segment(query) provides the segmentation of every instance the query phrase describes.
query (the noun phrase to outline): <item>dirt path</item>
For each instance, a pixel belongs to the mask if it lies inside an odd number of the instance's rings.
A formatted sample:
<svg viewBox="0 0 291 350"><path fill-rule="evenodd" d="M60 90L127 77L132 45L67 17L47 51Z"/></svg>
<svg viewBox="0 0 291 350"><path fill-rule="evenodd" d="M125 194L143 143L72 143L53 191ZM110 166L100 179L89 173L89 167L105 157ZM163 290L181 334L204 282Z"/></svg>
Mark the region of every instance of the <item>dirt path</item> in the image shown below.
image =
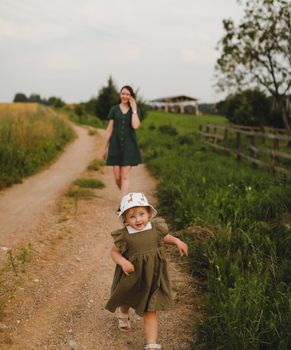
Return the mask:
<svg viewBox="0 0 291 350"><path fill-rule="evenodd" d="M109 253L112 243L110 232L120 227L115 211L120 197L113 181L112 168L106 167L102 171L91 173L85 172L82 176L99 178L107 185L103 190L95 190L96 197L90 200L72 200L63 195L65 188L80 172L76 169L50 198L53 204L49 205L40 198L33 215L37 215L45 209L46 213L34 221L33 228L26 219L22 221L21 240L15 232L15 216L10 225L6 220L6 243L11 244L8 234L25 244L30 242L34 250L30 262L25 264L25 272L21 274L20 282L13 297L7 304L5 315L0 325L0 350L23 350L62 349L95 350L103 349L124 350L138 350L143 348L143 340L142 320L133 314L133 331L126 334L118 332L116 325L116 320L112 314L103 309L109 295L114 268L114 263L110 260ZM193 314L194 299L191 279L176 264L171 262L171 273L175 295L176 305L174 310L160 314L160 342L166 350L190 349L189 341L192 337L192 332L195 321ZM156 184L142 165L132 170L132 190L144 191L152 200ZM78 163L83 169L94 153L94 145L85 137L76 151L86 152L78 162L74 156L67 163ZM60 169L65 173L67 169L60 157L59 168L53 172L51 168L53 178L58 179ZM32 193L22 191L21 199L25 204L25 196L33 198ZM42 187L47 191L47 179L44 184L39 179L39 192ZM95 145L100 145L102 135L101 131ZM8 211L13 211L13 205ZM0 214L5 218L5 212ZM45 176L41 174L36 177Z"/></svg>

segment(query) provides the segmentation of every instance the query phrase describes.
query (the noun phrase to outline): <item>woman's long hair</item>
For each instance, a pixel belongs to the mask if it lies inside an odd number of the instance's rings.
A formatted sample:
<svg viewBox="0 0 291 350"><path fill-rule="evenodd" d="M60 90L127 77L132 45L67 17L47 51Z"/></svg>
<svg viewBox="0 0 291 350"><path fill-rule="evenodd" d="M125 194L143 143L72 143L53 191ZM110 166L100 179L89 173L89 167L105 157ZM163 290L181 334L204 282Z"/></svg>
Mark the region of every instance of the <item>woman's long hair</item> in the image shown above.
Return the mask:
<svg viewBox="0 0 291 350"><path fill-rule="evenodd" d="M123 89L127 89L130 93L130 94L135 100L135 97L136 99L135 94L132 87L128 85L124 85L120 90L120 94L121 93Z"/></svg>

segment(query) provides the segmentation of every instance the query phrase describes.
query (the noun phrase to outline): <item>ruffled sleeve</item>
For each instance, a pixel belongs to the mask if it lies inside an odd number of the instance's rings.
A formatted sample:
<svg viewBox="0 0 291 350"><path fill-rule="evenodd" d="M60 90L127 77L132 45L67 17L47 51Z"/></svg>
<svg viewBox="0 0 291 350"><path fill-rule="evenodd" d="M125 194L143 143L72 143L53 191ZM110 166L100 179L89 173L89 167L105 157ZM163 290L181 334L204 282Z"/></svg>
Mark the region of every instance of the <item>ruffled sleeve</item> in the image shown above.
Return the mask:
<svg viewBox="0 0 291 350"><path fill-rule="evenodd" d="M120 249L121 254L123 254L127 249L127 244L126 242L124 230L122 229L123 230L118 230L111 233L111 235L114 241L115 246Z"/></svg>
<svg viewBox="0 0 291 350"><path fill-rule="evenodd" d="M165 237L168 233L169 235L169 229L164 219L162 218L154 218L152 222L155 226L158 233L160 237L161 238Z"/></svg>

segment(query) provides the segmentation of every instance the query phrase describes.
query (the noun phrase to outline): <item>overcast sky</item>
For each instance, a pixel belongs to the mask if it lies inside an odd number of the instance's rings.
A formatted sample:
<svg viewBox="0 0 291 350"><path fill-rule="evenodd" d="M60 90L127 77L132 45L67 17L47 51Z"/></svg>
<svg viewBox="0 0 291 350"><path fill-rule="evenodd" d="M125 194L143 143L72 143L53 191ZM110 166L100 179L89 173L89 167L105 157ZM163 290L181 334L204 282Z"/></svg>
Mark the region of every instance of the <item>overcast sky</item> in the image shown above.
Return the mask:
<svg viewBox="0 0 291 350"><path fill-rule="evenodd" d="M214 102L223 96L217 94L213 87L214 66L218 53L215 49L217 42L222 36L222 19L231 17L237 21L242 15L242 9L235 0L49 0L0 0L0 102L10 102L16 92L23 92L28 95L38 93L45 97L54 95L62 97L66 102L76 102L85 101L97 94L99 90L107 81L111 74L118 88L125 84L131 84L146 99L182 94L196 97L202 102Z"/></svg>

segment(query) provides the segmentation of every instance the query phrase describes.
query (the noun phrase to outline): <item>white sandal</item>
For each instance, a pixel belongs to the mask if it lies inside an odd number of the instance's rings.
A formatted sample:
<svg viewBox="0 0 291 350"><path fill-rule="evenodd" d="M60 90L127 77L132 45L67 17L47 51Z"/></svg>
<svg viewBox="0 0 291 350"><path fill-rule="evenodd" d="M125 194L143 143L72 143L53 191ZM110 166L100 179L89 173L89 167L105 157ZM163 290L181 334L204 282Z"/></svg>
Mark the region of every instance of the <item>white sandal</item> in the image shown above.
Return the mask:
<svg viewBox="0 0 291 350"><path fill-rule="evenodd" d="M153 344L146 344L144 348L145 350L156 349L161 349L161 345L159 344L155 344L151 343Z"/></svg>
<svg viewBox="0 0 291 350"><path fill-rule="evenodd" d="M127 332L131 330L131 325L130 318L128 313L124 313L119 310L119 312L117 316L118 322L118 326L119 330L123 332Z"/></svg>

